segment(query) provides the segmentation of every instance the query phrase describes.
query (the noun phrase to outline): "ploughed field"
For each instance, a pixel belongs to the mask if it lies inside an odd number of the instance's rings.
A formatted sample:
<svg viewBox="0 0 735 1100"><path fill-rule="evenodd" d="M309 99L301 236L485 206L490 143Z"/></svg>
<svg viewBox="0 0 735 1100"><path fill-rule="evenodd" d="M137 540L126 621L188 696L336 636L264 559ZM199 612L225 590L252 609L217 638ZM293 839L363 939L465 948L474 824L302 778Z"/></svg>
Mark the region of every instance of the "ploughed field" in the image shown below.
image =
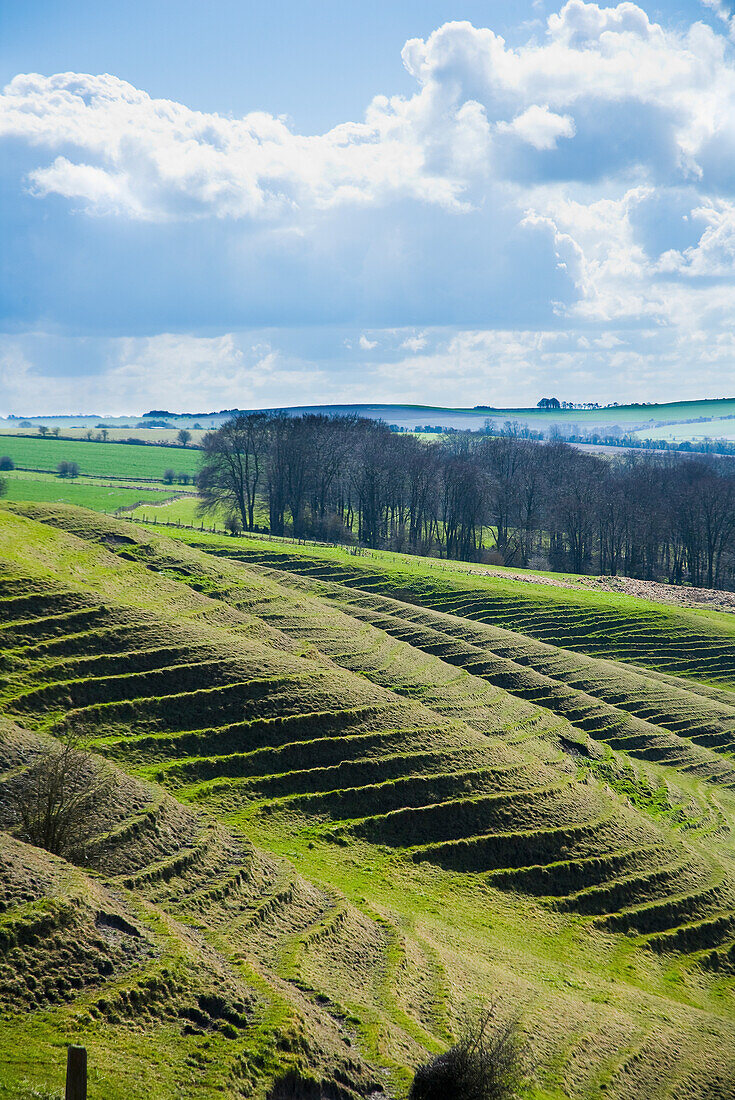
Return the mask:
<svg viewBox="0 0 735 1100"><path fill-rule="evenodd" d="M0 709L4 717L1 781L8 782L52 738L74 730L119 770L120 783L91 868L72 866L1 833L0 988L0 1096L59 1095L59 1045L83 1035L106 1097L287 1096L289 1071L327 1097L405 1096L414 1066L451 1043L463 1010L478 999L497 1000L499 1014L519 1013L529 1049L529 1097L722 1098L735 1096L735 882L732 834L735 805L735 618L726 614L653 604L613 593L554 588L403 561L179 532L176 538L70 507L15 503L0 510Z"/></svg>

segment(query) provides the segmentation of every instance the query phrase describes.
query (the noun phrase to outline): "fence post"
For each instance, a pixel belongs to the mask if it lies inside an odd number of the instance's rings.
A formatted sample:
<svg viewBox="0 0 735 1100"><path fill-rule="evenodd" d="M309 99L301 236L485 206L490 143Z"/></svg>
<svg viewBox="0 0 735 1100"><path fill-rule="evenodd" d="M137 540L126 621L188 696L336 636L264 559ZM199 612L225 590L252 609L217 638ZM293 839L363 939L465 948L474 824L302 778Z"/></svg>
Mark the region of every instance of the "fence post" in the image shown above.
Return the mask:
<svg viewBox="0 0 735 1100"><path fill-rule="evenodd" d="M67 1050L67 1063L65 1100L87 1100L87 1052L85 1047L70 1045Z"/></svg>

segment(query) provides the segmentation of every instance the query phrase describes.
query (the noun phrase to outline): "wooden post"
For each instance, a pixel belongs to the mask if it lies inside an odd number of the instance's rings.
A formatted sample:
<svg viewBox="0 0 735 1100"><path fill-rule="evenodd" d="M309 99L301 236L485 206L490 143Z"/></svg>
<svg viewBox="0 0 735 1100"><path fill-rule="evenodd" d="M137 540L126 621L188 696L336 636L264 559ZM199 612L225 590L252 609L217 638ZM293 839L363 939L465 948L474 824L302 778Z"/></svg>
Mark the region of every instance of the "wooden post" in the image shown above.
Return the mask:
<svg viewBox="0 0 735 1100"><path fill-rule="evenodd" d="M67 1063L65 1100L87 1100L87 1053L85 1047L70 1045L67 1051Z"/></svg>

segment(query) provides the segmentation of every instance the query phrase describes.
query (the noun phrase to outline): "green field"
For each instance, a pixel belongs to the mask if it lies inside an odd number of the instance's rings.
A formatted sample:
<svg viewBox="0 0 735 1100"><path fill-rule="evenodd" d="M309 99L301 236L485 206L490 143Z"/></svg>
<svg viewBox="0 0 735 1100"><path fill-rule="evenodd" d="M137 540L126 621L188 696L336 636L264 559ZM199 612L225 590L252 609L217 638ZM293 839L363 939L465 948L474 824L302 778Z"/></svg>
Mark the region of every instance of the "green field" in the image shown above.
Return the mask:
<svg viewBox="0 0 735 1100"><path fill-rule="evenodd" d="M534 1100L731 1100L735 1083L735 654L735 617L574 588L533 585L452 563L171 530L171 535L70 507L7 502L0 511L0 784L9 780L44 740L75 727L121 776L90 874L0 833L0 1097L59 1096L66 1040L85 1040L97 1095L117 1100L282 1096L288 1069L302 1081L295 1095L405 1098L414 1066L449 1045L468 1004L495 999L501 1016L519 1011L529 1057L525 1096Z"/></svg>
<svg viewBox="0 0 735 1100"><path fill-rule="evenodd" d="M55 471L61 461L77 462L81 474L107 477L144 478L160 480L168 467L194 476L199 468L199 454L197 450L177 447L149 446L73 441L61 439L43 439L39 437L18 437L0 436L0 454L9 456L17 467L36 470Z"/></svg>
<svg viewBox="0 0 735 1100"><path fill-rule="evenodd" d="M647 428L633 433L638 438L657 438L675 442L723 439L731 441L735 439L735 420L731 416L726 418L714 418L703 423L685 423L662 426L655 429Z"/></svg>
<svg viewBox="0 0 735 1100"><path fill-rule="evenodd" d="M103 512L113 512L119 509L131 509L142 502L146 505L159 506L185 487L154 488L149 484L143 485L103 482L102 479L62 479L55 475L16 470L1 474L7 485L6 499L17 501L46 501L54 503L66 503ZM192 505L195 505L195 495L191 492Z"/></svg>
<svg viewBox="0 0 735 1100"><path fill-rule="evenodd" d="M144 444L166 443L177 446L178 428L137 428L133 425L132 427L118 427L112 426L106 429L109 441L117 442L137 437ZM94 426L86 427L74 425L70 426L58 420L55 425L49 419L49 425L59 427L62 439L87 441L87 432L91 430L96 436L100 430ZM4 436L21 436L39 439L37 427L20 428L16 422L9 425L0 421L0 448ZM205 432L201 430L191 430L191 439L188 445L197 445Z"/></svg>

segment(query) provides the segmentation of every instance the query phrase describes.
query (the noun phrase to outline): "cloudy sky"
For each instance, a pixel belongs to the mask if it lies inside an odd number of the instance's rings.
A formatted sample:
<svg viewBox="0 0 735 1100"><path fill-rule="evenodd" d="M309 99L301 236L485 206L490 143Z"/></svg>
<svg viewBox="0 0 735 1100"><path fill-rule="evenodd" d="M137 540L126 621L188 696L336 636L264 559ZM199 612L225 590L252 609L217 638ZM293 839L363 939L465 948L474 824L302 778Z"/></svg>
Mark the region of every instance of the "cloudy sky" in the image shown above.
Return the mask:
<svg viewBox="0 0 735 1100"><path fill-rule="evenodd" d="M67 0L26 0L0 8L0 413L139 412L152 407L194 411L307 403L397 401L447 405L527 405L550 393L571 400L665 400L735 395L735 24L727 0L699 0L607 7L571 0L562 6L542 0L316 0L258 0L128 0L122 4Z"/></svg>

